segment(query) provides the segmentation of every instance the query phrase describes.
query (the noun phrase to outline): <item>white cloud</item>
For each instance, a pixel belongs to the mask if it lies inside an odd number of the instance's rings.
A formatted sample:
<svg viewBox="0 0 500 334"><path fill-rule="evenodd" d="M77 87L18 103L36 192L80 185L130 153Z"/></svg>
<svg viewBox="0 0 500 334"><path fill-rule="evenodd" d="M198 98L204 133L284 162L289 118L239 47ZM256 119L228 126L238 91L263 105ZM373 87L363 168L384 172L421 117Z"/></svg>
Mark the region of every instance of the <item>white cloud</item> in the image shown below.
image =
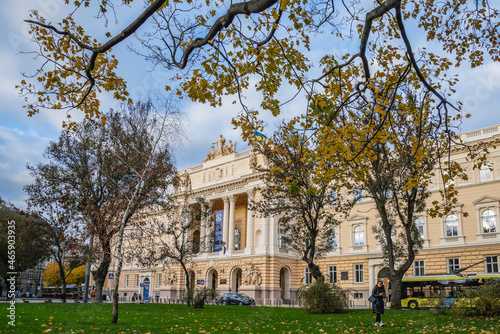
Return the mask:
<svg viewBox="0 0 500 334"><path fill-rule="evenodd" d="M23 186L31 182L31 178L26 168L26 163L37 163L43 161L43 153L49 142L49 138L40 137L35 131L26 131L19 129L0 126L0 197L11 202L18 207L24 208L26 206L24 202L25 195L22 189Z"/></svg>

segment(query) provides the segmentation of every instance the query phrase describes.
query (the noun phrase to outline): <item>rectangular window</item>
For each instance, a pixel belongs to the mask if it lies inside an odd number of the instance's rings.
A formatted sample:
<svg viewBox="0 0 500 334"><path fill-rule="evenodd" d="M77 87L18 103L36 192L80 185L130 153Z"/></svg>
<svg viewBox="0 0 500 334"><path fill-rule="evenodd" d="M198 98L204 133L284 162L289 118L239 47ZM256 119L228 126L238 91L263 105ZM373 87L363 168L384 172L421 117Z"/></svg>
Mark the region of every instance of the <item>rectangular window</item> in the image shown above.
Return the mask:
<svg viewBox="0 0 500 334"><path fill-rule="evenodd" d="M353 283L364 283L364 265L362 264L356 264L354 268L355 274L355 282Z"/></svg>
<svg viewBox="0 0 500 334"><path fill-rule="evenodd" d="M459 258L452 258L448 259L448 274L453 274L458 271L460 270L460 263Z"/></svg>
<svg viewBox="0 0 500 334"><path fill-rule="evenodd" d="M329 266L328 269L328 273L329 283L332 284L336 284L337 282L337 267L335 266Z"/></svg>
<svg viewBox="0 0 500 334"><path fill-rule="evenodd" d="M154 235L154 231L155 229L153 224L151 227L151 233L152 237Z"/></svg>
<svg viewBox="0 0 500 334"><path fill-rule="evenodd" d="M308 285L312 283L312 278L310 270L307 266L305 269L304 267L304 276L303 280L305 285Z"/></svg>
<svg viewBox="0 0 500 334"><path fill-rule="evenodd" d="M486 273L499 273L499 269L498 256L487 256L486 259Z"/></svg>
<svg viewBox="0 0 500 334"><path fill-rule="evenodd" d="M416 260L418 261L414 261L414 276L424 276L425 274L425 265L423 260Z"/></svg>
<svg viewBox="0 0 500 334"><path fill-rule="evenodd" d="M490 164L486 164L482 166L479 171L479 181L481 182L485 182L490 181L494 178L493 177Z"/></svg>
<svg viewBox="0 0 500 334"><path fill-rule="evenodd" d="M125 287L128 287L129 285L129 275L126 275L125 278Z"/></svg>
<svg viewBox="0 0 500 334"><path fill-rule="evenodd" d="M135 286L138 287L139 287L139 275L138 274L136 275Z"/></svg>
<svg viewBox="0 0 500 334"><path fill-rule="evenodd" d="M160 287L161 287L162 274L158 274L157 281L157 286Z"/></svg>
<svg viewBox="0 0 500 334"><path fill-rule="evenodd" d="M353 295L354 299L363 299L363 293L354 293Z"/></svg>
<svg viewBox="0 0 500 334"><path fill-rule="evenodd" d="M130 238L134 238L134 229L130 229Z"/></svg>

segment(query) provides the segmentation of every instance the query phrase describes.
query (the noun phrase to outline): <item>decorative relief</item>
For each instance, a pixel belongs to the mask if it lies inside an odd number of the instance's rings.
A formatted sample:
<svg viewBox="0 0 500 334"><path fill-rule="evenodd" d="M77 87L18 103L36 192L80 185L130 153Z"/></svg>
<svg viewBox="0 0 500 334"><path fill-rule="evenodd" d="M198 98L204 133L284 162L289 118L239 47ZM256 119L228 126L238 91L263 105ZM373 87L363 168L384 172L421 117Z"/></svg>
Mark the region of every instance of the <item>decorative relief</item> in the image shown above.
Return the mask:
<svg viewBox="0 0 500 334"><path fill-rule="evenodd" d="M170 268L166 268L164 271L164 281L163 283L167 286L172 286L175 284L176 280L176 276L174 271Z"/></svg>
<svg viewBox="0 0 500 334"><path fill-rule="evenodd" d="M473 166L469 164L465 168L464 167L465 171L466 176L467 174L468 180L461 180L462 183L467 184L473 183L475 182L474 177L474 171Z"/></svg>
<svg viewBox="0 0 500 334"><path fill-rule="evenodd" d="M230 139L226 145L226 140L221 134L220 137L216 142L212 144L210 152L207 155L203 162L208 162L206 161L212 160L220 156L230 155L228 154L236 153L236 142L232 143Z"/></svg>
<svg viewBox="0 0 500 334"><path fill-rule="evenodd" d="M256 267L253 263L250 262L245 264L245 268L242 272L242 285L261 285L262 281L261 272Z"/></svg>
<svg viewBox="0 0 500 334"><path fill-rule="evenodd" d="M176 186L175 187L175 191L187 191L191 190L191 180L188 172L186 171L183 172L183 173L178 176L178 182Z"/></svg>
<svg viewBox="0 0 500 334"><path fill-rule="evenodd" d="M213 171L214 177L214 178L216 181L220 181L220 180L223 176L223 170L221 168L217 168Z"/></svg>

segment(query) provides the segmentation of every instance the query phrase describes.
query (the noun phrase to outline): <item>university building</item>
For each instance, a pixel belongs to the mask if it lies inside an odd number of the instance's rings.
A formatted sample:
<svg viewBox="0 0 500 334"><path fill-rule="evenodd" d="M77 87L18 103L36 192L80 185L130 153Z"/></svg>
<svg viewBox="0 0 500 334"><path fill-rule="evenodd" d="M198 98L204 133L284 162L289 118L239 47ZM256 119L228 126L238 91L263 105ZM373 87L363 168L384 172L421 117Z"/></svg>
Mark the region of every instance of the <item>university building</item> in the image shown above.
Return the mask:
<svg viewBox="0 0 500 334"><path fill-rule="evenodd" d="M306 264L294 253L285 249L282 240L284 229L279 223L279 217L262 217L252 212L250 203L261 200L257 188L263 186L262 175L256 168L267 163L263 156L254 154L252 150L236 153L234 145L221 136L201 164L182 171L183 181L175 190L177 196L194 205L201 195L209 204L209 219L201 219L198 230L192 232L192 240L201 240L202 245L196 248L197 253L189 267L189 283L194 287L216 288L220 294L227 292L242 292L265 303L274 305L278 302L296 298L296 291L303 284L311 283L311 276ZM468 150L462 146L455 146L452 151L452 159L460 163L468 175L468 181L454 181L459 191L458 200L451 213L441 218L432 218L424 213L417 218L416 223L423 241L423 248L419 252L407 276L449 273L470 266L464 273L499 273L500 235L498 228L500 213L500 125L461 134L461 140L472 146L486 143L489 147L487 165L478 170L473 168L474 162L466 160ZM380 241L371 231L380 224L371 199L360 197L349 217L337 227L333 251L317 262L329 282L351 290L353 305L366 305L371 290L378 280L387 278ZM155 266L141 266L125 253L125 260L120 281L120 296L147 295L151 298L180 298L185 292L185 275L180 266L173 263ZM437 170L432 181L430 203L435 200L442 201L438 190L443 188L441 173ZM104 290L113 290L112 280L105 281ZM167 225L170 219L165 214L164 220ZM219 239L225 247L218 247ZM135 238L141 238L140 233L136 233Z"/></svg>

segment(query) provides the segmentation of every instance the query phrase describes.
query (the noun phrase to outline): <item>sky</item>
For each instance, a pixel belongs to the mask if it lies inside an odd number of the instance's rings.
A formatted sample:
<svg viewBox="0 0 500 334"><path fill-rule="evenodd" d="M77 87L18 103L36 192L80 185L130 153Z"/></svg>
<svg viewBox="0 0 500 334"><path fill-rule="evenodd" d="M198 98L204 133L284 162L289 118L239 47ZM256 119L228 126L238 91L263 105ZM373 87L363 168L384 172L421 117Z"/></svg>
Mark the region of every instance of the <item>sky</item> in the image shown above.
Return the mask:
<svg viewBox="0 0 500 334"><path fill-rule="evenodd" d="M18 52L33 50L34 46L27 35L28 25L22 20L27 18L30 9L38 9L51 21L56 21L68 11L62 0L4 0L0 14L0 91L0 197L21 208L25 208L23 186L30 183L31 179L26 167L27 163L47 162L44 158L43 153L49 142L59 137L62 123L66 116L64 112L44 111L29 118L23 106L23 101L15 87L23 78L22 73L32 73L36 65L32 55ZM248 149L239 136L240 131L232 128L231 119L241 111L241 107L231 103L234 98L226 97L221 108L212 108L206 105L183 101L179 105L184 115L184 128L186 135L183 145L175 152L178 170L201 164L209 151L211 144L217 140L220 134L237 143L237 151ZM465 120L462 125L463 132L500 124L500 64L489 63L475 70L459 69L460 79L455 98L461 100L464 105L464 111L472 114L472 118ZM129 90L134 98L155 90L159 93L172 73L160 68L152 70L152 66L141 58L127 51L125 44L114 51L120 55L119 73L127 80ZM128 10L117 16L116 29L126 26L137 12ZM114 101L103 99L103 110L118 106ZM417 44L426 39L418 35L412 37ZM75 120L81 119L83 115L73 112L72 115ZM323 50L318 50L317 54L324 54Z"/></svg>

